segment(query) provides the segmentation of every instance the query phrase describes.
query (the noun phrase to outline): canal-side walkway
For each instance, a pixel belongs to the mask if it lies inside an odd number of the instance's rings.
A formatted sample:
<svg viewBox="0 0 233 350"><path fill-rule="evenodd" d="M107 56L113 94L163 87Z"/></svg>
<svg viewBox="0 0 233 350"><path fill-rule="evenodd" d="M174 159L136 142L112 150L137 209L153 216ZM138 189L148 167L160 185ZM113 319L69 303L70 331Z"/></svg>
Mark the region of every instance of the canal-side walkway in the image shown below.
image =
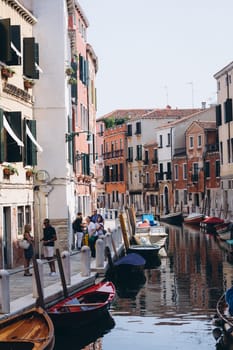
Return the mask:
<svg viewBox="0 0 233 350"><path fill-rule="evenodd" d="M33 267L31 267L32 276L24 276L24 272L23 268L19 268L7 271L9 280L8 288L5 288L4 281L4 273L2 278L0 278L0 304L3 310L0 314L0 318L4 318L11 314L21 312L31 307L35 306L38 296L35 275ZM94 283L98 277L103 278L108 266L108 262L105 258L102 265L98 266L98 259L94 258L90 258L90 270L88 274L85 268L83 272L83 263L82 258L84 253L82 248L82 251L75 251L71 253L66 252L65 256L62 251L61 253L62 260L64 256L68 258L70 262L70 281L66 285L67 290L70 295L74 291L82 289ZM46 307L64 295L63 285L58 266L58 260L55 261L56 269L56 276L50 276L50 270L47 260L41 259L40 262L43 267L42 287L43 293L43 299ZM111 247L112 257L121 253L123 247L121 231L118 226L117 228L112 227L112 234L105 238L108 240L106 244ZM8 296L9 300L9 312L4 312L4 304L4 303ZM112 246L110 242L114 243Z"/></svg>

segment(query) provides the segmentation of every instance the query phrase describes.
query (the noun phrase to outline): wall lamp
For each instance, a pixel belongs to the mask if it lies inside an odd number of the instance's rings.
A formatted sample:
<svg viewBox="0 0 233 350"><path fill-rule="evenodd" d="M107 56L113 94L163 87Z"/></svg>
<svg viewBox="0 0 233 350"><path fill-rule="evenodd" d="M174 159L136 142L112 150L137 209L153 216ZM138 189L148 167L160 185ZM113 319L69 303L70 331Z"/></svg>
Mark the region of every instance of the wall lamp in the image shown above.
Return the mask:
<svg viewBox="0 0 233 350"><path fill-rule="evenodd" d="M79 134L84 133L88 134L87 135L86 143L87 142L89 144L93 143L92 142L92 133L91 135L90 131L78 131L80 132L75 132L67 133L65 134L65 138L66 142L68 142L72 141L75 136L79 136Z"/></svg>

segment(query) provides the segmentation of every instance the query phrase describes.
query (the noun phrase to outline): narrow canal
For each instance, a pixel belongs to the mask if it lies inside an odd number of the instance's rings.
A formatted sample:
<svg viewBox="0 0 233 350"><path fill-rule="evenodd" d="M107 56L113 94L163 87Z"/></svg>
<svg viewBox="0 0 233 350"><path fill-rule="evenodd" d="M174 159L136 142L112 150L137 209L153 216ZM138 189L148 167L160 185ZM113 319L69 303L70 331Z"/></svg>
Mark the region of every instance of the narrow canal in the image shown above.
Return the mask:
<svg viewBox="0 0 233 350"><path fill-rule="evenodd" d="M147 350L157 349L164 350L172 349L187 350L197 349L202 350L216 349L216 341L213 336L213 331L215 327L212 323L212 319L215 314L217 301L224 290L232 285L233 277L233 266L230 261L228 253L221 249L214 236L201 232L197 229L182 225L184 227L168 226L167 257L161 259L161 264L154 269L145 271L146 281L144 285L133 294L126 297L118 294L111 308L112 319L103 321L103 325L98 324L94 329L87 329L72 339L69 349L93 349L116 350L120 349ZM62 349L62 340L57 338L55 349ZM87 341L87 333L91 337Z"/></svg>

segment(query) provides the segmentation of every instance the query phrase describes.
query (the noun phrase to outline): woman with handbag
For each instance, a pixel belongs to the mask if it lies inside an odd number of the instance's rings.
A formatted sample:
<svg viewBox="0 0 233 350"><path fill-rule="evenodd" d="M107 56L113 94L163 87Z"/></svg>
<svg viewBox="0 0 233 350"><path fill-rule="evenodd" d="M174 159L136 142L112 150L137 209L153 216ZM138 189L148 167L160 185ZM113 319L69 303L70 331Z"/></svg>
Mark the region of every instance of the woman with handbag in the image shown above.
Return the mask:
<svg viewBox="0 0 233 350"><path fill-rule="evenodd" d="M32 258L34 253L33 249L33 245L34 239L31 235L31 225L28 224L24 226L24 240L26 240L29 244L28 248L26 249L24 249L24 268L25 268L24 272L24 276L32 276L32 272L31 274L29 270L30 264L30 262Z"/></svg>

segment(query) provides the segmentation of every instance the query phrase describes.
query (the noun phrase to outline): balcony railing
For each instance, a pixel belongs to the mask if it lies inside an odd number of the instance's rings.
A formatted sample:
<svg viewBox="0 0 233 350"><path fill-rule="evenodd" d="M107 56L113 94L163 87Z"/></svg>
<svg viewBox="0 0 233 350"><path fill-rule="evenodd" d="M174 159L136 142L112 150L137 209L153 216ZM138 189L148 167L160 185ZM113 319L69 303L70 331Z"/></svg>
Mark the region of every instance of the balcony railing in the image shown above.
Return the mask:
<svg viewBox="0 0 233 350"><path fill-rule="evenodd" d="M117 150L109 152L104 153L103 156L104 160L109 159L121 157L123 156L123 149L119 150Z"/></svg>

